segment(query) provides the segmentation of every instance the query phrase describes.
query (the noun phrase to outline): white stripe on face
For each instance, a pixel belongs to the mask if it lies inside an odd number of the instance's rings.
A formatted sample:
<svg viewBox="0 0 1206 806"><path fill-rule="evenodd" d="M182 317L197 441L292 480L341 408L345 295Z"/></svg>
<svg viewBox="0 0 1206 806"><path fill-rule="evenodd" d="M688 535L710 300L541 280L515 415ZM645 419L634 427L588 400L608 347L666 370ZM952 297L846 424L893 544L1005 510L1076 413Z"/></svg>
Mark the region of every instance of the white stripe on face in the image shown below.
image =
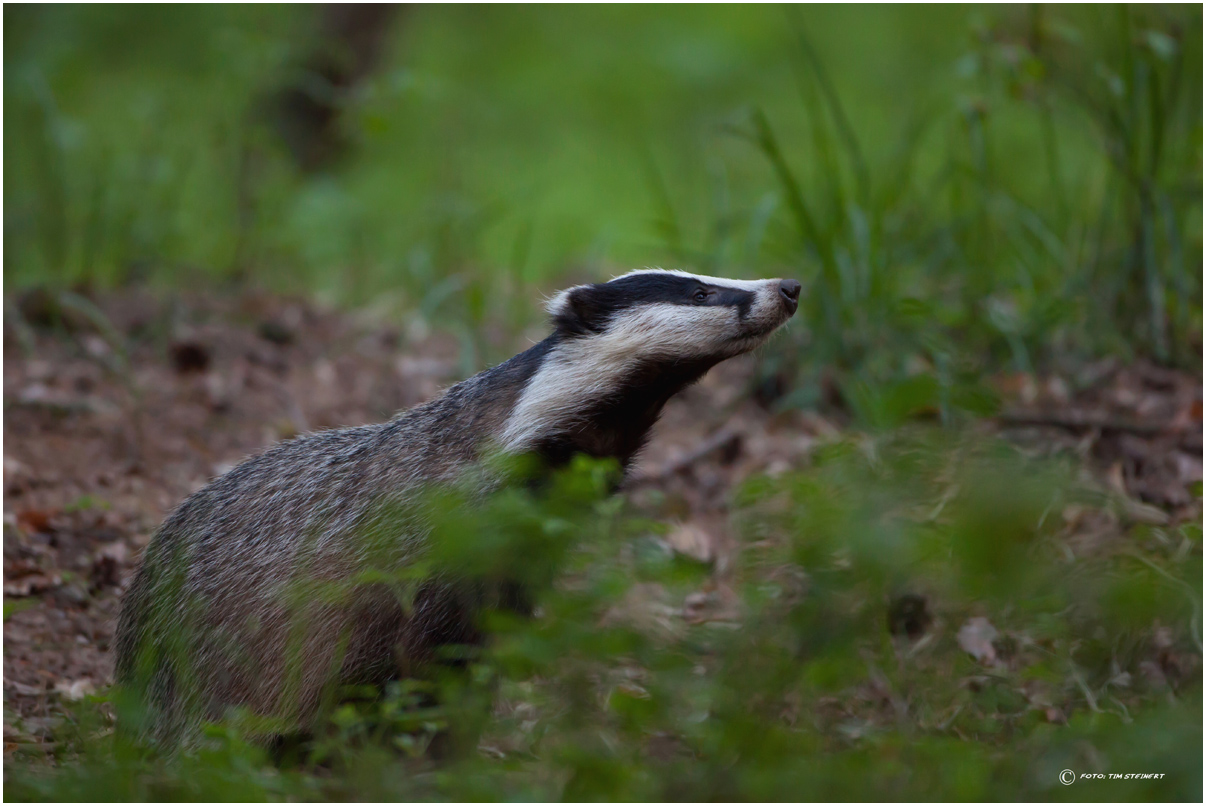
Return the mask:
<svg viewBox="0 0 1206 806"><path fill-rule="evenodd" d="M687 306L668 303L654 303L636 306L614 317L602 333L570 339L556 346L526 386L499 438L504 449L517 452L532 449L540 439L573 430L593 405L624 392L626 382L641 363L710 360L716 362L747 352L762 343L784 318L767 289L770 281L761 281L761 289L771 301L755 300L754 319L767 316L758 308L774 308L773 319L765 330L750 331L733 306Z"/></svg>
<svg viewBox="0 0 1206 806"><path fill-rule="evenodd" d="M775 281L762 280L746 281L700 275L677 270L645 269L632 271L612 279L616 280L636 275L649 274L662 274L695 279L705 284L720 287L746 291L757 291L766 287L767 283Z"/></svg>

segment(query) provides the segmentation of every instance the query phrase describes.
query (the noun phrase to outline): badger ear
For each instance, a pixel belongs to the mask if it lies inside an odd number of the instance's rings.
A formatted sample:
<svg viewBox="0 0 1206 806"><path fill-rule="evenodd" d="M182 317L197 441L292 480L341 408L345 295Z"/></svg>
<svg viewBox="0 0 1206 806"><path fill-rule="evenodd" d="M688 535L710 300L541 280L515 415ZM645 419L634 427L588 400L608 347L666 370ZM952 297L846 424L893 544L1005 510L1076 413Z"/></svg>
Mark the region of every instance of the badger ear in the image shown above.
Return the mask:
<svg viewBox="0 0 1206 806"><path fill-rule="evenodd" d="M570 297L572 293L577 287L560 291L555 294L546 301L545 309L551 318L555 320L562 316L567 310L570 303Z"/></svg>
<svg viewBox="0 0 1206 806"><path fill-rule="evenodd" d="M548 301L546 308L556 328L563 332L576 335L598 332L603 328L595 292L595 285L579 285L559 292Z"/></svg>

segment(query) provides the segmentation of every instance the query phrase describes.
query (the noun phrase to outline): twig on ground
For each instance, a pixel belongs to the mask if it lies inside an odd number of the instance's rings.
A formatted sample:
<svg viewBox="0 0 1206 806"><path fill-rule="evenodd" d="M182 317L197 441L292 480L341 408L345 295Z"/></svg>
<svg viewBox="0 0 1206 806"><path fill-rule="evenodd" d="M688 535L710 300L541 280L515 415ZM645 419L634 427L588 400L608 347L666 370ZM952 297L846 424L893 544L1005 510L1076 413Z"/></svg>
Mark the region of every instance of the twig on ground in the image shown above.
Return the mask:
<svg viewBox="0 0 1206 806"><path fill-rule="evenodd" d="M660 482L670 478L716 451L724 449L741 438L741 432L730 426L725 426L715 432L692 450L674 460L667 463L661 468L640 474L632 479L633 484Z"/></svg>
<svg viewBox="0 0 1206 806"><path fill-rule="evenodd" d="M1048 426L1074 430L1098 429L1104 431L1122 431L1145 435L1174 434L1187 431L1187 427L1162 423L1156 423L1109 417L1094 413L1080 412L1060 412L1006 411L995 416L996 421L1004 427Z"/></svg>

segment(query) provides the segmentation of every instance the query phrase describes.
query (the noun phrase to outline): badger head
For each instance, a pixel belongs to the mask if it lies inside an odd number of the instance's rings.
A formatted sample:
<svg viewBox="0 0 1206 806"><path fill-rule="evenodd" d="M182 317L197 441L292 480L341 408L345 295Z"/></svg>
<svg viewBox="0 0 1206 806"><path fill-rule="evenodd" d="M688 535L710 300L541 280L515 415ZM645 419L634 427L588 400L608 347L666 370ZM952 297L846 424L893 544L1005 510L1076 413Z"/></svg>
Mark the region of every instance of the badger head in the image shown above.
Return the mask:
<svg viewBox="0 0 1206 806"><path fill-rule="evenodd" d="M626 463L639 447L667 399L723 360L750 351L761 344L796 312L801 286L794 280L735 281L674 271L648 270L632 272L605 283L577 286L558 293L547 304L555 329L540 367L525 387L501 435L503 444L510 449L526 449L568 439L572 448L597 455L617 455Z"/></svg>
<svg viewBox="0 0 1206 806"><path fill-rule="evenodd" d="M645 270L628 273L609 282L578 286L558 293L549 301L548 310L559 333L566 337L590 340L592 351L621 354L638 361L716 362L754 349L796 312L801 286L796 280L740 281L696 275L678 271Z"/></svg>

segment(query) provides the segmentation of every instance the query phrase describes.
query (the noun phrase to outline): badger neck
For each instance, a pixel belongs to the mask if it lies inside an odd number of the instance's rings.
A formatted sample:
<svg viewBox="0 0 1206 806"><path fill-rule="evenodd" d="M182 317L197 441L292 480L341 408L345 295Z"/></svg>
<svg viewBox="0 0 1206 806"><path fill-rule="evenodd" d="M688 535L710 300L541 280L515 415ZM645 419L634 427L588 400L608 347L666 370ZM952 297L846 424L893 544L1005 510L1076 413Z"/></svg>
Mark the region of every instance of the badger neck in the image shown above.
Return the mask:
<svg viewBox="0 0 1206 806"><path fill-rule="evenodd" d="M517 452L534 451L556 466L565 462L575 453L618 459L625 468L642 447L668 399L697 380L718 361L711 358L661 361L634 356L631 350L611 350L596 340L557 333L507 363L531 372L496 438L506 450Z"/></svg>

